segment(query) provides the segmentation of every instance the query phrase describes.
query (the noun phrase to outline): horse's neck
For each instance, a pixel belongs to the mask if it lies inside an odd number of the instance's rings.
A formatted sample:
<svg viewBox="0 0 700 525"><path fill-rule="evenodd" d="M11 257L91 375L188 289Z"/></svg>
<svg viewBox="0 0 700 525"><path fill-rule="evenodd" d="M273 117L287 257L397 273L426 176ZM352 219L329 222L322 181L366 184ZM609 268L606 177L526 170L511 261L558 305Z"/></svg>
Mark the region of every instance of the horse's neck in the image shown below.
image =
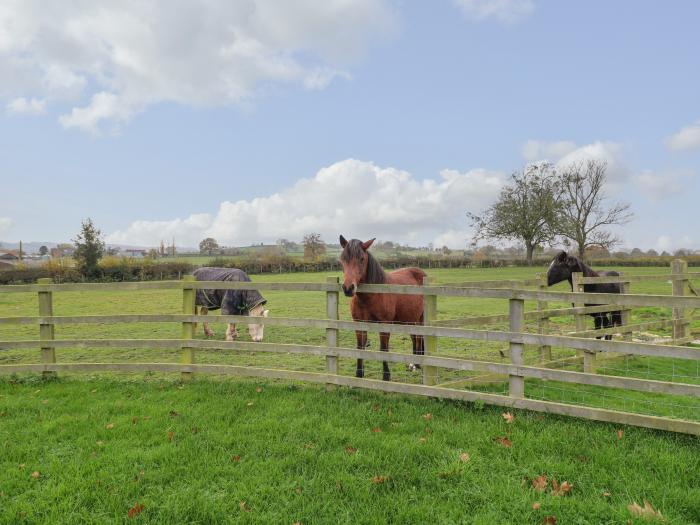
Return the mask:
<svg viewBox="0 0 700 525"><path fill-rule="evenodd" d="M599 276L598 272L597 272L583 262L579 262L582 270L580 273L585 277L595 277ZM572 292L573 290L573 279L571 274L568 279Z"/></svg>

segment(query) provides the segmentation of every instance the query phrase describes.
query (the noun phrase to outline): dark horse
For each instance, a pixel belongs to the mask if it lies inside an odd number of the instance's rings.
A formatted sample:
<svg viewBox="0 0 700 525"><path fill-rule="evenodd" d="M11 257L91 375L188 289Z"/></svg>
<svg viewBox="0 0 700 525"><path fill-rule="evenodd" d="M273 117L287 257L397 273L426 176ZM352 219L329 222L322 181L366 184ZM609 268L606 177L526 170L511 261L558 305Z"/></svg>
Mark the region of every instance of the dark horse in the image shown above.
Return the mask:
<svg viewBox="0 0 700 525"><path fill-rule="evenodd" d="M418 268L404 268L389 272L385 272L379 263L368 251L375 239L364 242L354 239L347 241L341 234L340 243L343 250L339 258L344 270L343 292L348 297L352 297L351 312L353 320L383 323L423 324L423 298L419 295L410 295L378 293L362 293L356 291L359 284L383 284L422 285L426 274ZM423 336L411 335L414 355L424 355L425 351ZM356 331L357 349L365 349L367 345L367 331ZM388 351L390 334L382 332L380 336L380 351ZM363 359L357 359L356 377L362 378L364 374ZM391 377L388 363L383 361L383 380L389 381Z"/></svg>
<svg viewBox="0 0 700 525"><path fill-rule="evenodd" d="M614 271L595 271L584 263L577 257L569 255L564 251L560 251L550 265L547 274L547 285L551 286L567 279L573 291L572 273L577 272L581 272L584 277L613 276L619 276L619 273ZM595 329L608 328L615 326L622 326L622 317L620 311L614 311L588 314L594 318L595 324ZM583 284L584 292L593 293L622 293L621 285L617 283L594 283L592 284ZM612 335L606 335L605 340L612 340ZM599 306L599 305L586 303L585 306Z"/></svg>

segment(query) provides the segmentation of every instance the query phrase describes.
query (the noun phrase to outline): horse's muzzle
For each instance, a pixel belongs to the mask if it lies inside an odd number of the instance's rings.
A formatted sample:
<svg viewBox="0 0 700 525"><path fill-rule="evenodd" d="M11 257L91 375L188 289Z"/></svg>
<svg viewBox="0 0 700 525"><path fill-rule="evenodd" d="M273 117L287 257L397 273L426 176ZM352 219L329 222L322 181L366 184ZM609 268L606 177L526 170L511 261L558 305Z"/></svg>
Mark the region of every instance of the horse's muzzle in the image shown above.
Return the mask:
<svg viewBox="0 0 700 525"><path fill-rule="evenodd" d="M343 291L345 296L347 297L351 297L355 294L356 286L354 283L348 288L347 289L345 285L342 285Z"/></svg>

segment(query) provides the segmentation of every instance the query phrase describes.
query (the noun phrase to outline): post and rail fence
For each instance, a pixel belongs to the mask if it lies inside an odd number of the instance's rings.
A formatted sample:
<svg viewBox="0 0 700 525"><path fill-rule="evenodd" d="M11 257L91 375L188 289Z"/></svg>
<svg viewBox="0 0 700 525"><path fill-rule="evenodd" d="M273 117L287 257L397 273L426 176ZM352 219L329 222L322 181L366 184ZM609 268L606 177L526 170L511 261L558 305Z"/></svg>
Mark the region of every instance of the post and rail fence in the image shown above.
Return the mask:
<svg viewBox="0 0 700 525"><path fill-rule="evenodd" d="M650 276L575 278L574 292L547 291L541 277L504 286L469 282L437 284L427 280L423 286L387 285L360 285L358 292L422 295L424 299L424 325L405 325L339 320L339 280L332 277L321 283L223 282L200 282L187 275L182 281L140 282L91 284L53 284L44 279L33 285L0 286L0 294L27 292L38 293L39 316L0 317L0 325L39 325L39 340L1 340L0 350L40 348L41 363L0 365L0 374L37 373L117 371L122 372L161 372L180 373L184 381L199 373L306 381L324 384L330 389L340 386L358 387L381 391L469 401L692 434L700 436L700 420L683 419L530 398L526 379L681 396L691 401L700 399L700 382L663 381L597 373L595 360L598 355L642 356L700 362L700 348L685 346L690 336L691 310L700 309L700 298L692 294L690 279L700 274L689 274L685 265L673 263L672 273L659 277L673 283L673 295L646 295L622 294L582 293L577 288L588 282L636 282L648 280ZM250 289L324 293L326 297L326 319L235 316L218 315L217 321L225 322L326 330L326 345L202 340L193 338L196 323L214 319L195 314L194 297L197 289ZM54 315L52 294L68 291L174 290L182 290L182 314L134 314L67 316ZM672 309L670 325L673 329L673 345L632 341L628 334L641 326L658 326L659 322L619 327L606 332L587 330L580 320L588 313L651 307ZM325 359L325 371L313 372L232 365L196 363L197 350L214 349L306 355ZM182 331L180 339L55 339L55 326L108 323L162 323L181 323ZM163 348L180 350L180 363L113 363L57 362L63 348ZM343 330L422 335L425 341L425 355L339 347L339 332ZM421 384L360 378L339 374L339 359L359 359L421 365L423 372ZM438 297L507 299L509 314L437 321ZM444 338L507 344L508 363L440 355L438 342ZM438 385L438 369L489 374L504 378L508 385L507 395ZM583 354L583 372L550 367L552 347L573 349ZM549 334L548 321L555 316L574 315L577 331L564 334ZM535 365L526 365L523 357L529 346L540 356ZM506 322L508 329L477 329L469 327ZM623 335L622 341L593 338L607 332ZM537 321L536 333L526 331L528 321ZM551 303L574 303L574 307L550 308ZM525 311L526 301L536 302L537 310ZM583 303L602 305L584 308Z"/></svg>

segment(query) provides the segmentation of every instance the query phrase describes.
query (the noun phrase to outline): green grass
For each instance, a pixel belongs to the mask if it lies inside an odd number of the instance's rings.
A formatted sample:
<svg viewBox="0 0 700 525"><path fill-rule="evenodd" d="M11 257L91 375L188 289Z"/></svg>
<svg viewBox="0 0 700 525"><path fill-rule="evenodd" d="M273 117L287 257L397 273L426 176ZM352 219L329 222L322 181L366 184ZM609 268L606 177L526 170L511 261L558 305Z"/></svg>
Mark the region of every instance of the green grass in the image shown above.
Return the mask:
<svg viewBox="0 0 700 525"><path fill-rule="evenodd" d="M631 517L625 506L647 499L674 523L700 523L700 444L697 438L628 427L619 441L616 426L518 411L514 425L507 425L495 408L341 388L329 393L316 385L199 378L183 386L170 375L147 376L104 374L96 376L66 376L48 383L31 374L0 383L0 523L102 522L127 521L126 512L137 501L146 505L139 519L152 522L351 523L541 523L546 515L556 515L559 523L623 523ZM527 379L527 397L700 420L700 405L690 398L646 394ZM55 315L180 312L182 298L177 291L54 293ZM698 362L655 358L618 358L604 363L601 373L700 383ZM196 362L236 364L314 371L324 370L323 358L252 352L198 350ZM56 338L169 338L181 335L177 323L58 326ZM152 348L132 349L57 349L58 362L178 361L179 352ZM319 293L265 292L272 316L325 318L325 296ZM527 278L543 268L433 270L428 273L438 282ZM507 312L506 300L439 298L439 319ZM438 354L501 361L504 344L440 339ZM325 345L324 330L267 327L265 341ZM37 294L0 294L0 316L37 315ZM540 495L521 482L541 474L575 483L571 496ZM336 272L253 276L254 281L319 282ZM0 351L0 364L40 362L38 350ZM37 339L37 327L0 325L0 339ZM669 282L633 283L632 293L669 294ZM421 376L393 364L393 380L417 383ZM650 308L634 310L632 323L670 313ZM410 352L409 337L393 336L392 351ZM627 274L666 273L667 268L624 268ZM469 378L469 374L441 371L440 382ZM570 317L551 323L554 332L573 329ZM380 379L381 362L366 363L368 377ZM505 382L473 388L507 394ZM353 374L354 361L340 359L341 374ZM354 347L353 333L341 332L340 345ZM341 296L341 318L350 319L348 300ZM514 446L506 449L492 439L508 435ZM538 349L526 348L526 361L536 361ZM388 476L386 483L372 484L372 476ZM555 356L572 355L571 350L554 348ZM466 464L458 459L463 451L472 457ZM348 445L358 449L356 455L344 452ZM371 336L373 350L379 348L376 335ZM223 325L213 325L222 339ZM539 511L531 509L534 501L542 503Z"/></svg>
<svg viewBox="0 0 700 525"><path fill-rule="evenodd" d="M128 522L127 511L138 502L145 507L135 522L166 523L499 523L541 523L546 516L556 516L558 523L625 523L632 519L626 505L647 500L672 523L700 523L700 457L697 438L626 427L620 440L615 426L517 411L513 424L507 424L495 408L347 389L327 393L322 387L273 382L197 380L187 384L151 376L112 379L103 377L81 379L0 381L0 520L4 523L99 523ZM569 496L535 492L529 481L540 475L574 484ZM511 439L512 448L501 446L498 437ZM373 483L374 476L385 476L385 482Z"/></svg>

